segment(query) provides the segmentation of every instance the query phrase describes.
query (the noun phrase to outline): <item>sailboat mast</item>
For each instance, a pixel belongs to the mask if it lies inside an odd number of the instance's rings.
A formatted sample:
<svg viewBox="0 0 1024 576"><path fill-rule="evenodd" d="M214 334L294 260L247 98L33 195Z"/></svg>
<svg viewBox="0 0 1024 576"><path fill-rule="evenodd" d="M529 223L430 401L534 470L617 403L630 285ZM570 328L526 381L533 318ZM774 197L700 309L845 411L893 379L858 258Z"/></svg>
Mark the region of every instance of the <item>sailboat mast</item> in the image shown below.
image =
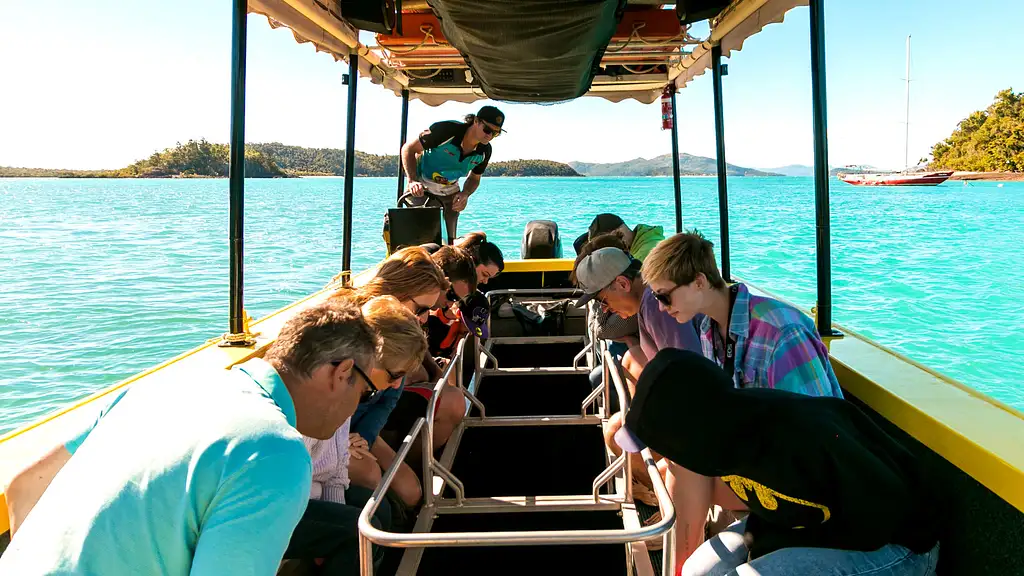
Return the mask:
<svg viewBox="0 0 1024 576"><path fill-rule="evenodd" d="M905 169L909 169L909 134L910 94L910 78L911 36L908 34L906 42L906 105L905 128Z"/></svg>

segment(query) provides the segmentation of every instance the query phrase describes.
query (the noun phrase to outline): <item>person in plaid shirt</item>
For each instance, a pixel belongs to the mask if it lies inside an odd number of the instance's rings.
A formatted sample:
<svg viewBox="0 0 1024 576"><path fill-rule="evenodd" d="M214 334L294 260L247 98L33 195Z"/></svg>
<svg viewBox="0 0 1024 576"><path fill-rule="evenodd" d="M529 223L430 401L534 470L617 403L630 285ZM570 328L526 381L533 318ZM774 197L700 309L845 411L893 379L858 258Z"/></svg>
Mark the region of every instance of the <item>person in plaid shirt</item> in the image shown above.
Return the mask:
<svg viewBox="0 0 1024 576"><path fill-rule="evenodd" d="M640 272L661 308L681 323L691 322L699 314L704 314L697 330L703 355L714 361L727 372L737 388L758 388L775 389L814 396L844 397L828 357L828 350L818 336L813 321L794 307L774 299L752 295L744 284L727 285L717 267L712 243L697 231L675 234L657 245L645 259ZM705 532L701 529L712 506L719 505L728 510L742 509L739 501L733 499L720 480L699 475L666 461L662 465L678 514L676 548L677 563L681 566L703 541ZM708 430L694 429L695 436Z"/></svg>

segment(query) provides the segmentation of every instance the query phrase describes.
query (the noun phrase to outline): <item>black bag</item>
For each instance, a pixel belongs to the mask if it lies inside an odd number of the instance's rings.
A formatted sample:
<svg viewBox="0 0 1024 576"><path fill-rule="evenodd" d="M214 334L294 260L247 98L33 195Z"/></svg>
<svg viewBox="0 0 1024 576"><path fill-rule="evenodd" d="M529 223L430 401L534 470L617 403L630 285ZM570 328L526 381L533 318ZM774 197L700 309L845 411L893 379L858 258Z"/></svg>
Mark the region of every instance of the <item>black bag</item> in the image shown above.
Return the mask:
<svg viewBox="0 0 1024 576"><path fill-rule="evenodd" d="M556 336L565 335L565 321L567 310L571 300L567 299L554 302L524 304L510 298L510 302L513 313L523 329L524 336Z"/></svg>

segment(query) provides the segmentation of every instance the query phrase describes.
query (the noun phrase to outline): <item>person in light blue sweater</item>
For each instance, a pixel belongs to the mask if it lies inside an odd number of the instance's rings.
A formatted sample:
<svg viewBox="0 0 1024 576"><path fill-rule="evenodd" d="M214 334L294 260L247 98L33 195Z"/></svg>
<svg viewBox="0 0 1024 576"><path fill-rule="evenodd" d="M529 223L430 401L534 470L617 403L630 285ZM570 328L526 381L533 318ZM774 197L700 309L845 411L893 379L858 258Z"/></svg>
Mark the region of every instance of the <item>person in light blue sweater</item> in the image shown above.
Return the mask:
<svg viewBox="0 0 1024 576"><path fill-rule="evenodd" d="M0 560L0 574L158 574L162 575L229 574L274 575L308 501L311 485L311 461L301 435L327 440L352 415L362 394L372 391L367 372L373 369L377 340L353 302L331 301L301 311L287 322L263 359L253 359L230 370L196 368L182 361L113 394L113 401L67 440L15 476L5 490L13 539Z"/></svg>

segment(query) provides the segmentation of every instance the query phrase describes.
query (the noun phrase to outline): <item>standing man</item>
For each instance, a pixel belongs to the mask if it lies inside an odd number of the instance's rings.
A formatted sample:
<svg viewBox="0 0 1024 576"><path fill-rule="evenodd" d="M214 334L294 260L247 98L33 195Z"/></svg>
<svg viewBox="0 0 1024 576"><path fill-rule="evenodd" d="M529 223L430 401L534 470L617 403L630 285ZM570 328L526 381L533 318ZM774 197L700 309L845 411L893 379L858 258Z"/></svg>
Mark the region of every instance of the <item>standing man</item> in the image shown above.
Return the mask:
<svg viewBox="0 0 1024 576"><path fill-rule="evenodd" d="M354 303L332 300L301 311L288 321L262 359L252 359L230 370L186 371L167 368L168 378L138 383L120 392L98 418L13 478L5 490L13 540L0 560L0 573L15 575L70 574L152 574L175 575L220 574L275 575L290 537L306 507L311 489L311 460L301 435L327 440L352 415L362 395L373 389L366 374L373 369L378 340Z"/></svg>
<svg viewBox="0 0 1024 576"><path fill-rule="evenodd" d="M485 171L492 152L490 142L502 132L504 114L495 106L484 106L474 115L467 115L464 122L446 121L434 123L415 140L406 143L402 148L402 163L408 179L407 192L414 196L412 206L424 205L429 197L437 198L442 204L448 242L452 244L457 235L457 223L460 212L466 208L468 199L478 188L481 176ZM460 188L459 179L466 177L465 185Z"/></svg>

